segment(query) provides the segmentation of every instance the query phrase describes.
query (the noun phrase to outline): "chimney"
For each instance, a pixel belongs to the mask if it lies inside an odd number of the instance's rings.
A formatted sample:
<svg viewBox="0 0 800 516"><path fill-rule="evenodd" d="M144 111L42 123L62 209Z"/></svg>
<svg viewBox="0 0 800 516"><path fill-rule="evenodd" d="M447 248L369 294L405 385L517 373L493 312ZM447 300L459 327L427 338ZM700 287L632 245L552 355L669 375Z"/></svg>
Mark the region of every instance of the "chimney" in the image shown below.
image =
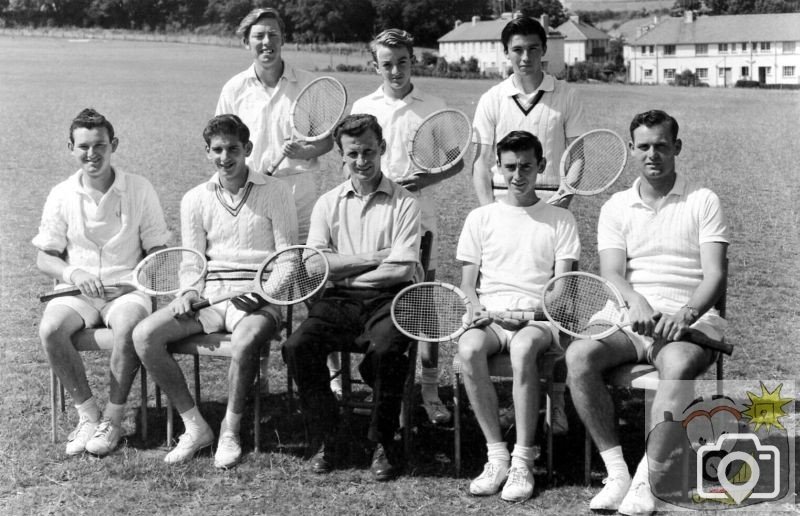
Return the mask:
<svg viewBox="0 0 800 516"><path fill-rule="evenodd" d="M659 17L657 15L653 17L653 24L656 25L657 25L659 21Z"/></svg>
<svg viewBox="0 0 800 516"><path fill-rule="evenodd" d="M549 20L549 16L546 14L542 14L541 17L540 22L545 31L549 31L550 25Z"/></svg>
<svg viewBox="0 0 800 516"><path fill-rule="evenodd" d="M641 27L637 27L636 31L636 35L635 37L636 39L640 38L643 34L643 28Z"/></svg>
<svg viewBox="0 0 800 516"><path fill-rule="evenodd" d="M457 19L454 23L454 28L458 28L462 23L462 21Z"/></svg>
<svg viewBox="0 0 800 516"><path fill-rule="evenodd" d="M480 22L480 17L478 16L472 16L471 21L472 26L476 26L478 22L479 20Z"/></svg>
<svg viewBox="0 0 800 516"><path fill-rule="evenodd" d="M693 23L694 19L694 12L691 10L686 10L684 13L684 22L688 24L689 23Z"/></svg>
<svg viewBox="0 0 800 516"><path fill-rule="evenodd" d="M580 19L579 15L570 15L569 18L572 22L576 24L580 24Z"/></svg>

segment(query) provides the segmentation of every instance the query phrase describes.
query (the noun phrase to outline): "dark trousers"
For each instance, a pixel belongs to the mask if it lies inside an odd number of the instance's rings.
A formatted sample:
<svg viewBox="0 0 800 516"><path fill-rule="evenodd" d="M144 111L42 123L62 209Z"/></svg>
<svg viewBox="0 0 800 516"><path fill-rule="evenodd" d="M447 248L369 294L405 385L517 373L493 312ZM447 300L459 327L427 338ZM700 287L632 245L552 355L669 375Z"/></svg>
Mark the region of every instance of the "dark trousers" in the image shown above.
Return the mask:
<svg viewBox="0 0 800 516"><path fill-rule="evenodd" d="M407 350L412 341L394 327L389 313L394 292L365 291L353 292L334 290L312 306L308 317L284 344L282 351L290 373L297 383L303 415L313 436L331 437L336 433L338 422L338 405L330 387L330 375L326 364L327 356L332 352L345 350L365 354L359 369L361 377L372 388L374 403L367 439L377 443L390 443L398 426L404 383L408 370Z"/></svg>

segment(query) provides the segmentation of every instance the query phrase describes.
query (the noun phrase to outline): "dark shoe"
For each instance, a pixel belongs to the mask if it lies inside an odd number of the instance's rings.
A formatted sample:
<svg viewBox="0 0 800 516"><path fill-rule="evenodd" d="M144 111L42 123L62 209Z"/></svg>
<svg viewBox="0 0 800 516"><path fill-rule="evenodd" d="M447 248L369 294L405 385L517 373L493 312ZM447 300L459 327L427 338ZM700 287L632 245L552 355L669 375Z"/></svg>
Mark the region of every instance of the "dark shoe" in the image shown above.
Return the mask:
<svg viewBox="0 0 800 516"><path fill-rule="evenodd" d="M399 467L391 461L383 445L379 444L378 445L373 455L371 470L377 481L386 481L394 479L399 474Z"/></svg>
<svg viewBox="0 0 800 516"><path fill-rule="evenodd" d="M336 460L335 459L335 444L326 440L326 442L320 446L319 450L311 459L311 469L314 473L321 474L325 474L330 472L334 469Z"/></svg>

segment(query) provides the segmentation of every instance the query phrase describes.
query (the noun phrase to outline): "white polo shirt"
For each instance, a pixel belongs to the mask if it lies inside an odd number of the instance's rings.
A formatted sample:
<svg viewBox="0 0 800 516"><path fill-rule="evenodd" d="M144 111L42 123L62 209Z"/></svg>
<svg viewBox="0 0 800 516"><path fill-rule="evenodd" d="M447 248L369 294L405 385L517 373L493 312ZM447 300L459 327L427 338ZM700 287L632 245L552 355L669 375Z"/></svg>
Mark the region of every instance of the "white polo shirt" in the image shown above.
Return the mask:
<svg viewBox="0 0 800 516"><path fill-rule="evenodd" d="M717 195L709 189L695 185L679 175L664 203L657 211L643 202L639 193L640 178L636 179L631 188L613 195L602 207L598 221L598 250L619 249L626 252L627 260L626 278L635 290L646 298L653 308L664 313L675 313L687 303L703 278L700 256L700 245L713 242L729 243L729 232ZM712 309L708 314L713 316L717 313Z"/></svg>
<svg viewBox="0 0 800 516"><path fill-rule="evenodd" d="M567 139L579 136L587 130L582 106L575 91L563 81L557 80L551 75L545 74L541 83L534 93L543 92L541 99L532 109L524 107L529 96L524 93L515 83L513 75L490 89L481 96L477 106L473 123L474 129L474 142L491 146L493 157L496 153L496 144L511 131L524 130L534 134L541 141L547 164L544 172L537 180L538 185L557 187L559 183L559 166L562 155L566 148ZM507 185L503 176L492 166L494 197L506 195Z"/></svg>

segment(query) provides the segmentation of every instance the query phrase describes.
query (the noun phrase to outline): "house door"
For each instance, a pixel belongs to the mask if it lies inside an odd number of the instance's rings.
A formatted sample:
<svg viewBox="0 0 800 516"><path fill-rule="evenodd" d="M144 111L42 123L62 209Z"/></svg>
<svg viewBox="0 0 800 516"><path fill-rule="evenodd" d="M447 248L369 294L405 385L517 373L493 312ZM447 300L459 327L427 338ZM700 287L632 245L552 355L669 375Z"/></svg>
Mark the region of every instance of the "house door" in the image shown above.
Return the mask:
<svg viewBox="0 0 800 516"><path fill-rule="evenodd" d="M759 79L759 83L764 84L766 83L767 67L759 67L758 72Z"/></svg>
<svg viewBox="0 0 800 516"><path fill-rule="evenodd" d="M731 68L725 68L724 71L724 83L725 87L728 87L732 85L732 75Z"/></svg>

